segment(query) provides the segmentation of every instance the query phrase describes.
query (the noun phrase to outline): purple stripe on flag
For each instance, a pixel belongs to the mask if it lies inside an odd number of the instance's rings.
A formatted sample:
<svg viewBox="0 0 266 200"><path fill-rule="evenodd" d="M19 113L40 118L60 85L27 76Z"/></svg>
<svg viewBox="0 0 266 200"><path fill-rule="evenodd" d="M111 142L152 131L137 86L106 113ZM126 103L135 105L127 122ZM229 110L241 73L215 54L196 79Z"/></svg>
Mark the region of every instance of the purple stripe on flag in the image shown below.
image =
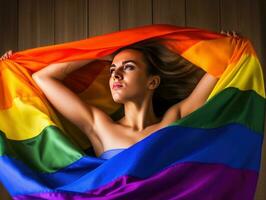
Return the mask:
<svg viewBox="0 0 266 200"><path fill-rule="evenodd" d="M142 179L126 175L119 178L97 189L81 193L65 191L60 191L52 190L48 192L15 196L13 197L15 200L42 199L65 200L81 200L90 199L94 200L127 199L134 200L163 199L167 200L171 199L180 200L240 200L253 200L256 188L258 173L252 170L247 170L232 168L222 164L211 164L195 162L187 162L173 165L146 179Z"/></svg>

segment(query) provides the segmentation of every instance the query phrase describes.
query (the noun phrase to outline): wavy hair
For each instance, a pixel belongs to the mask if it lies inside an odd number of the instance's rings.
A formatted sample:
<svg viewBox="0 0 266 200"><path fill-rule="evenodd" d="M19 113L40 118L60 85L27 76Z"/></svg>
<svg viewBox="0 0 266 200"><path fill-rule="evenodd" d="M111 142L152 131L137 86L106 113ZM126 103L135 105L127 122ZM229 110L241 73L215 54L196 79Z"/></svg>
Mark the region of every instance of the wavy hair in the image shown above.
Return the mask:
<svg viewBox="0 0 266 200"><path fill-rule="evenodd" d="M153 38L134 43L119 49L112 54L113 57L120 52L126 49L133 49L142 52L144 60L147 66L147 75L159 75L161 79L160 84L155 90L152 101L154 110L156 116L162 116L169 107L188 97L197 84L204 74L205 72L204 70L193 64L169 48L166 44L168 40L161 38Z"/></svg>

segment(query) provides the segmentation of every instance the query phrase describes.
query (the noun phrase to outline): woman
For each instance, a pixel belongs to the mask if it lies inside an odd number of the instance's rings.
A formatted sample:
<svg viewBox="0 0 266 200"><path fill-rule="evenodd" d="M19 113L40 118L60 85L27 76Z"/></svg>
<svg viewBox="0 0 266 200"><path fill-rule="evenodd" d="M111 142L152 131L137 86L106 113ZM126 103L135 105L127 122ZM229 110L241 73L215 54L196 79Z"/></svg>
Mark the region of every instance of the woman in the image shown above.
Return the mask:
<svg viewBox="0 0 266 200"><path fill-rule="evenodd" d="M44 68L32 74L32 77L51 103L60 113L77 126L85 133L91 142L96 155L104 159L108 159L158 130L191 113L204 104L210 93L218 80L219 79L194 66L183 58L161 44L159 40L153 39L149 39L124 47L113 53L113 55L101 58L107 60L111 59L109 84L112 96L114 101L124 105L124 116L120 119L116 121L114 120L101 110L94 106L85 104L75 93L62 84L62 80L70 73L93 61L94 60L86 60L51 64ZM163 102L170 101L169 105L155 112L154 101L164 98ZM12 55L12 51L8 51L1 59L5 59ZM175 83L174 92L169 88ZM175 99L167 94L173 94L177 97ZM198 83L199 77L202 77Z"/></svg>

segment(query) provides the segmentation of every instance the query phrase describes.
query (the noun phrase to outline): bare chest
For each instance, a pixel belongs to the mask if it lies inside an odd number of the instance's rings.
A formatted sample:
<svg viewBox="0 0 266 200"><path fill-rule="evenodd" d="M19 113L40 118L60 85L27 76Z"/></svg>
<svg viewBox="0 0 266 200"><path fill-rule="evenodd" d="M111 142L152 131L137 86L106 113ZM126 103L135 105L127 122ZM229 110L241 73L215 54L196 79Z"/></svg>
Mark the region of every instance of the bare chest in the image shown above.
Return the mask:
<svg viewBox="0 0 266 200"><path fill-rule="evenodd" d="M107 123L102 125L97 131L98 132L93 135L96 135L95 139L91 142L94 148L96 155L98 156L103 153L103 152L111 149L122 148L128 148L133 145L147 137L160 129L164 128L178 119L180 119L180 113L179 108L173 107L167 111L161 121L148 127L141 131L136 131L131 128L129 128L115 122Z"/></svg>
<svg viewBox="0 0 266 200"><path fill-rule="evenodd" d="M155 124L149 127L142 131L135 131L129 128L127 128L117 124L114 124L111 129L106 129L102 130L101 134L98 134L100 142L93 144L96 155L98 156L103 153L103 152L111 149L122 148L128 148L138 142L142 140L153 133L162 128L161 124Z"/></svg>

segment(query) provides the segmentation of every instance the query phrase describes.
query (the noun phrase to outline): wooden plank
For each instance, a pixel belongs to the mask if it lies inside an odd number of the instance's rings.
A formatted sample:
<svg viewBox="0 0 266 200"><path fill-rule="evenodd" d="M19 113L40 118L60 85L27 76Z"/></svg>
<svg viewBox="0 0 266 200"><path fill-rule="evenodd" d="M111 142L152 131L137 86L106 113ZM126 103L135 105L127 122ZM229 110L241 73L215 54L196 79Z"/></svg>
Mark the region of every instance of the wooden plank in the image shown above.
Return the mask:
<svg viewBox="0 0 266 200"><path fill-rule="evenodd" d="M234 30L238 32L245 37L250 39L255 49L258 54L259 59L261 60L263 56L262 49L262 41L261 28L263 25L261 19L259 0L233 0L235 1L229 0L221 0L221 29L228 30Z"/></svg>
<svg viewBox="0 0 266 200"><path fill-rule="evenodd" d="M32 48L49 45L54 43L54 0L24 0L19 2L19 19L18 42L19 50L22 50Z"/></svg>
<svg viewBox="0 0 266 200"><path fill-rule="evenodd" d="M214 31L220 31L220 12L219 8L220 8L218 0L212 1L214 0L204 0L204 2L201 0L186 0L186 25L190 27L197 27Z"/></svg>
<svg viewBox="0 0 266 200"><path fill-rule="evenodd" d="M126 29L145 25L152 24L152 0L123 0L121 1L120 2L120 29Z"/></svg>
<svg viewBox="0 0 266 200"><path fill-rule="evenodd" d="M88 9L88 17L89 25L88 36L92 36L101 35L107 33L114 32L119 30L119 0L89 0Z"/></svg>
<svg viewBox="0 0 266 200"><path fill-rule="evenodd" d="M18 30L17 25L18 27L17 8L17 0L3 0L1 1L0 12L0 29L1 27L0 34L0 55L2 55L7 51L11 49L12 50L17 51L18 47L18 36L17 32Z"/></svg>
<svg viewBox="0 0 266 200"><path fill-rule="evenodd" d="M266 132L266 119L265 117L264 130L264 137L262 151L261 159L261 163L260 168L258 181L255 195L254 200L265 200L266 198L266 189L265 191L266 185L266 136L265 138Z"/></svg>
<svg viewBox="0 0 266 200"><path fill-rule="evenodd" d="M186 22L185 15L185 0L153 0L153 24L171 24L179 26L185 26Z"/></svg>
<svg viewBox="0 0 266 200"><path fill-rule="evenodd" d="M238 0L221 0L220 8L221 10L221 29L226 30L224 31L230 30L234 30L238 32L240 32L240 28L238 24L239 18L239 14L238 10L239 4Z"/></svg>
<svg viewBox="0 0 266 200"><path fill-rule="evenodd" d="M61 43L78 40L87 38L88 33L87 32L87 0L55 0L55 43Z"/></svg>
<svg viewBox="0 0 266 200"><path fill-rule="evenodd" d="M265 38L266 32L266 26L265 22L266 16L266 1L262 0L258 0L259 2L260 22L259 26L261 27L261 55L262 53L261 60L263 65L265 78L265 85L266 83L266 44L266 36Z"/></svg>
<svg viewBox="0 0 266 200"><path fill-rule="evenodd" d="M262 36L266 34L265 25L263 22L265 19L266 5L265 1L255 0L221 0L221 29L228 30L234 30L238 32L245 37L250 39L255 49L258 54L258 56L262 63L262 67L264 72L264 77L266 77L266 68L265 54L265 40ZM266 200L266 190L265 192L266 184L266 148L266 137L264 137L263 145L262 149L261 164L258 182L255 196L255 200ZM264 135L266 135L266 118L265 120L264 131Z"/></svg>
<svg viewBox="0 0 266 200"><path fill-rule="evenodd" d="M259 0L246 0L238 2L240 3L238 4L242 6L239 9L240 14L239 21L239 25L240 29L246 37L248 37L251 41L254 47L257 52L260 59L262 58L261 45L261 24L262 24L260 20Z"/></svg>
<svg viewBox="0 0 266 200"><path fill-rule="evenodd" d="M1 183L0 181L0 195L1 199L6 200L12 200L11 196L9 194L2 184Z"/></svg>
<svg viewBox="0 0 266 200"><path fill-rule="evenodd" d="M266 119L265 117L264 130L264 138L262 152L260 169L258 182L256 190L256 194L254 200L265 200L266 198L266 189L265 191L266 185L266 136ZM266 37L265 39L266 31L266 26L265 22L266 16L266 1L262 0L257 0L259 5L259 9L258 11L260 14L260 23L254 25L260 26L261 30L260 34L261 44L260 49L261 47L261 60L263 68L264 74L264 84L266 88L266 44Z"/></svg>
<svg viewBox="0 0 266 200"><path fill-rule="evenodd" d="M251 29L249 37L250 37L256 51L257 51L258 55L258 56L264 67L264 69L266 69L265 56L265 39L263 43L263 36L265 36L265 32L264 31L264 35L262 31L265 24L265 18L260 17L264 15L264 17L265 17L265 9L264 11L260 9L261 4L259 3L261 2L260 0L256 0L252 1L250 0L251 4L250 10L251 8L249 21Z"/></svg>

